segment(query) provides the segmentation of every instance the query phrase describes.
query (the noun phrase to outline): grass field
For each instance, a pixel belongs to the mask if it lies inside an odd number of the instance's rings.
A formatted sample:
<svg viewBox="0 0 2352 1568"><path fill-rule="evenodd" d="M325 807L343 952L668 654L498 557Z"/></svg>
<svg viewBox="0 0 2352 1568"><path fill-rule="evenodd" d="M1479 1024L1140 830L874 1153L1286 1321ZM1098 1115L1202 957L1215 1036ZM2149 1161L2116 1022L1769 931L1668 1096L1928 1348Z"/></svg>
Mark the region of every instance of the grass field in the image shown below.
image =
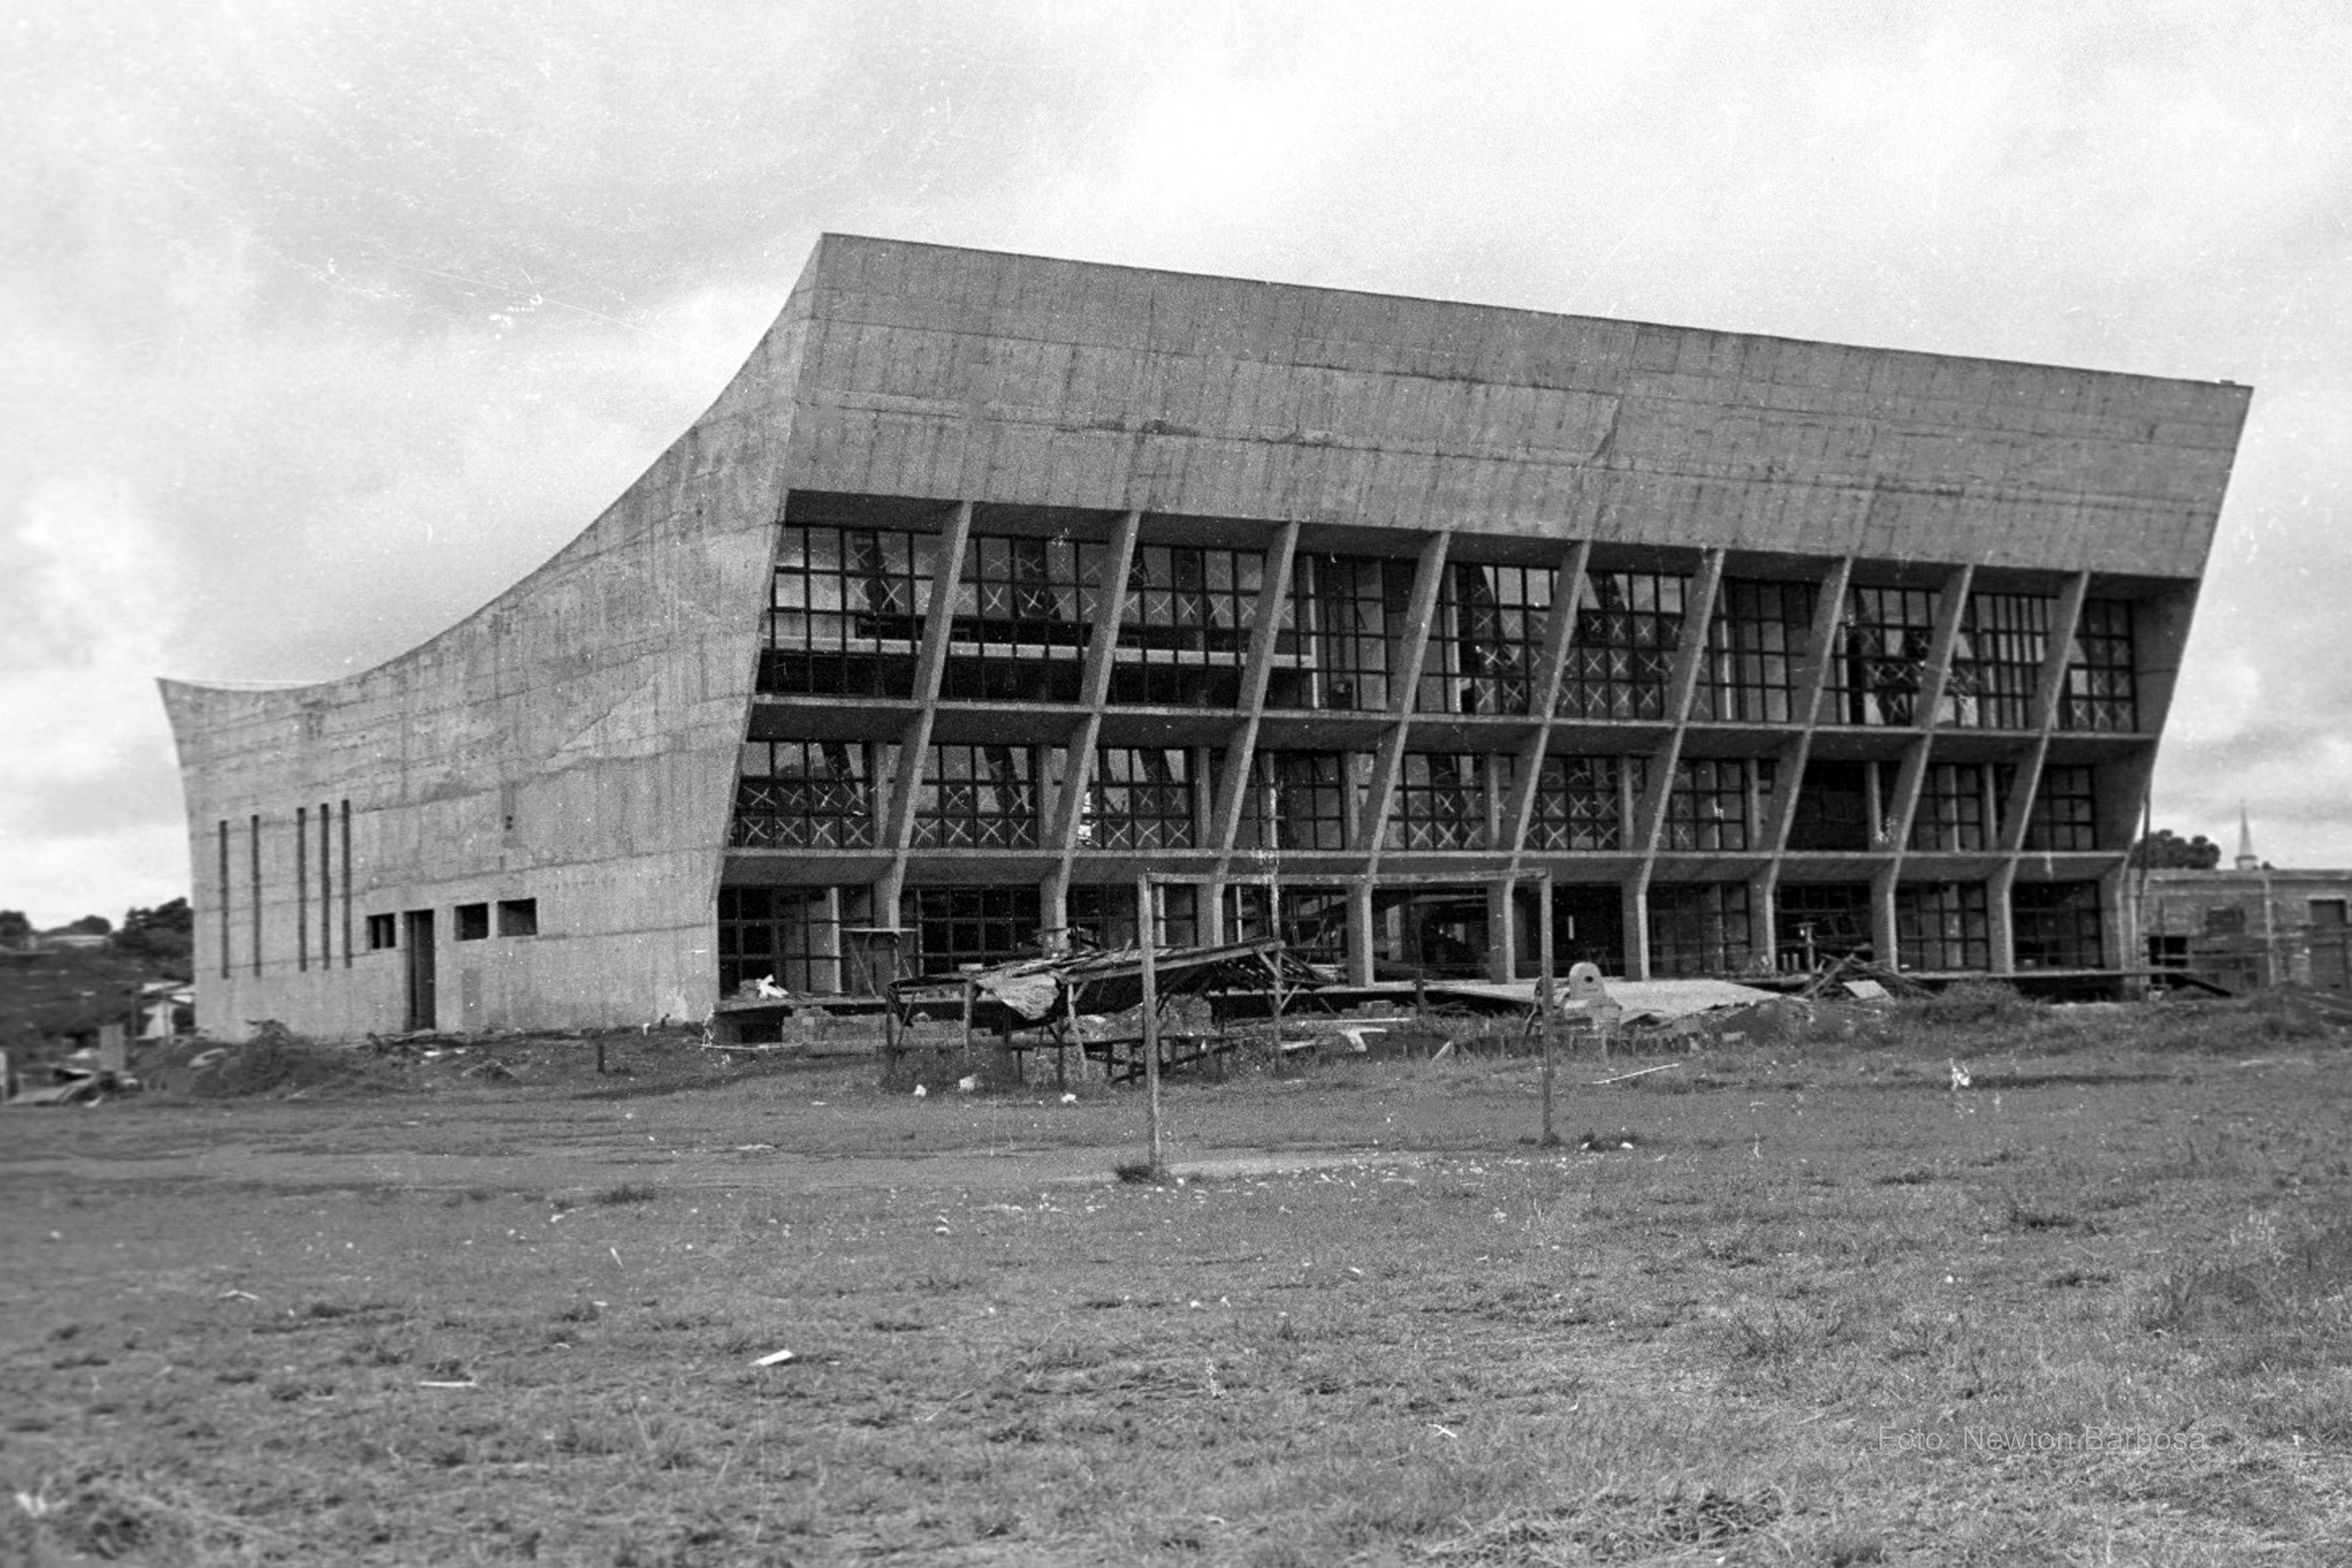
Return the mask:
<svg viewBox="0 0 2352 1568"><path fill-rule="evenodd" d="M1535 1065L1525 1058L1340 1062L1170 1090L1174 1184L1117 1181L1141 1146L1137 1095L883 1096L869 1065L723 1070L674 1045L632 1044L604 1079L580 1068L581 1046L504 1048L514 1078L368 1076L362 1091L209 1100L176 1094L0 1122L0 1562L777 1563L2323 1563L2352 1560L2352 1056L2328 1029L2275 1010L2214 1007L2147 1017L2094 1009L1912 1015L1801 1047L1717 1048L1609 1088L1594 1060L1564 1064L1560 1151L1536 1148Z"/></svg>

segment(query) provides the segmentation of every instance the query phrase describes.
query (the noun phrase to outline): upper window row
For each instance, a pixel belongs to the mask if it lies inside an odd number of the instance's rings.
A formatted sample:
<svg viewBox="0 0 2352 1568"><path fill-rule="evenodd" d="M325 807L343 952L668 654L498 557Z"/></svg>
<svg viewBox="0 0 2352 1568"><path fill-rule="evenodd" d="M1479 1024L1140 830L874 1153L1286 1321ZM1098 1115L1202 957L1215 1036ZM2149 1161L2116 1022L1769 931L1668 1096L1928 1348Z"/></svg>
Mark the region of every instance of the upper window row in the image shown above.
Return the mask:
<svg viewBox="0 0 2352 1568"><path fill-rule="evenodd" d="M1136 547L1121 592L1106 592L1112 547L1089 541L979 535L968 539L957 577L940 682L948 700L1086 702L1086 654L1097 626L1115 626L1100 697L1112 705L1236 708L1265 589L1263 552L1150 543ZM1298 557L1271 627L1265 704L1287 710L1392 711L1406 696L1420 713L1529 714L1545 683L1558 577L1553 568L1454 563L1444 568L1426 628L1412 617L1413 561L1310 552ZM760 689L779 694L912 697L940 540L933 532L795 525L784 526L761 652ZM1689 579L1676 574L1595 570L1586 575L1560 662L1554 712L1580 721L1662 721L1685 632ZM1729 579L1722 584L1696 657L1692 717L1717 721L1782 724L1801 717L1819 597L1810 584ZM1821 676L1824 723L1907 727L1921 721L1941 606L1934 589L1855 586L1841 608ZM1963 605L1934 717L1945 725L2013 730L2032 727L2056 600L2045 595L1973 592ZM2131 731L2137 723L2132 606L2123 600L2088 600L2065 653L2054 719L2066 730ZM1420 652L1415 689L1400 688Z"/></svg>

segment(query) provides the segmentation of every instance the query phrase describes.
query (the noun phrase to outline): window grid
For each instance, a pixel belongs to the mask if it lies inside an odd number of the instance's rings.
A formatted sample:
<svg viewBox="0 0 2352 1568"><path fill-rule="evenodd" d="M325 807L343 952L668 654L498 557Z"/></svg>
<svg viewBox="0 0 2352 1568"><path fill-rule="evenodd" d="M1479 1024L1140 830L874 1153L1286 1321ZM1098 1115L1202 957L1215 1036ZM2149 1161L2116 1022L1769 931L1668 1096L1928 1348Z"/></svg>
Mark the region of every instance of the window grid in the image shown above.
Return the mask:
<svg viewBox="0 0 2352 1568"><path fill-rule="evenodd" d="M1678 761L1667 797L1663 847L1670 851L1748 850L1761 843L1776 766L1770 759L1701 759Z"/></svg>
<svg viewBox="0 0 2352 1568"><path fill-rule="evenodd" d="M1097 751L1087 797L1088 810L1080 826L1079 841L1083 847L1097 850L1147 850L1188 849L1194 847L1193 794L1188 752L1173 748L1105 748Z"/></svg>
<svg viewBox="0 0 2352 1568"><path fill-rule="evenodd" d="M1245 660L1263 580L1263 552L1139 543L1130 563L1110 682L1109 701L1116 705L1234 707L1239 702L1241 668Z"/></svg>
<svg viewBox="0 0 2352 1568"><path fill-rule="evenodd" d="M1243 815L1236 847L1254 850L1267 847L1269 818L1276 824L1271 847L1281 850L1336 850L1347 847L1349 783L1347 754L1335 752L1266 752L1255 758L1250 797Z"/></svg>
<svg viewBox="0 0 2352 1568"><path fill-rule="evenodd" d="M2096 848L2095 770L2088 765L2046 766L2029 813L2023 841L2024 850L2053 852L2089 851Z"/></svg>
<svg viewBox="0 0 2352 1568"><path fill-rule="evenodd" d="M1811 584L1727 580L1721 584L1716 614L1710 625L1705 662L1694 697L1692 718L1729 722L1787 723L1793 716L1796 689L1814 614L1815 590Z"/></svg>
<svg viewBox="0 0 2352 1568"><path fill-rule="evenodd" d="M1624 806L1619 759L1608 756L1547 755L1541 761L1527 840L1529 848L1549 851L1614 851L1621 847Z"/></svg>
<svg viewBox="0 0 2352 1568"><path fill-rule="evenodd" d="M1871 884L1866 882L1782 883L1776 892L1777 923L1780 951L1801 966L1809 957L1814 961L1844 954L1873 956L1874 944Z"/></svg>
<svg viewBox="0 0 2352 1568"><path fill-rule="evenodd" d="M1831 675L1834 723L1897 727L1914 723L1935 627L1938 594L1933 590L1858 586L1850 591L1845 618L1840 627L1840 655Z"/></svg>
<svg viewBox="0 0 2352 1568"><path fill-rule="evenodd" d="M1750 967L1754 953L1748 886L1742 882L1653 885L1648 895L1652 972L1662 978L1740 973Z"/></svg>
<svg viewBox="0 0 2352 1568"><path fill-rule="evenodd" d="M1559 716L1593 721L1640 721L1664 718L1665 695L1682 628L1687 578L1653 574L1599 571L1589 573L1556 708Z"/></svg>
<svg viewBox="0 0 2352 1568"><path fill-rule="evenodd" d="M1549 568L1488 565L1459 562L1449 564L1442 578L1435 628L1425 652L1415 707L1423 712L1525 714L1528 712L1549 623L1556 573Z"/></svg>
<svg viewBox="0 0 2352 1568"><path fill-rule="evenodd" d="M730 842L737 848L870 848L875 841L868 746L856 743L796 741L748 742L742 749Z"/></svg>
<svg viewBox="0 0 2352 1568"><path fill-rule="evenodd" d="M911 844L921 848L1033 849L1038 842L1034 752L1024 747L936 743L929 749L916 805Z"/></svg>
<svg viewBox="0 0 2352 1568"><path fill-rule="evenodd" d="M1987 890L1982 882L1900 883L1895 889L1895 915L1899 957L1903 967L1917 970L1983 970L1990 968L1990 943Z"/></svg>
<svg viewBox="0 0 2352 1568"><path fill-rule="evenodd" d="M1972 592L1967 602L1942 705L1944 721L1959 726L2012 730L2029 729L2034 690L2046 653L2053 601L2045 596Z"/></svg>
<svg viewBox="0 0 2352 1568"><path fill-rule="evenodd" d="M1475 850L1488 847L1493 838L1490 824L1493 808L1488 758L1479 753L1406 753L1402 757L1385 838L1388 848L1420 851Z"/></svg>
<svg viewBox="0 0 2352 1568"><path fill-rule="evenodd" d="M1908 842L1909 849L1926 852L1981 852L1997 847L1997 805L1989 797L1990 770L1978 763L1932 763L1926 771Z"/></svg>
<svg viewBox="0 0 2352 1568"><path fill-rule="evenodd" d="M967 964L990 966L1036 954L1042 902L1035 886L908 889L902 896L902 924L915 932L916 973L950 974Z"/></svg>
<svg viewBox="0 0 2352 1568"><path fill-rule="evenodd" d="M1074 939L1103 948L1127 948L1137 944L1137 900L1133 883L1108 885L1073 885L1066 894L1066 921ZM1192 944L1198 942L1197 889L1183 885L1163 885L1158 889L1160 942L1162 946Z"/></svg>
<svg viewBox="0 0 2352 1568"><path fill-rule="evenodd" d="M1266 701L1269 707L1378 712L1388 708L1391 642L1412 634L1407 624L1414 565L1410 560L1307 554L1298 558L1279 648L1289 657L1276 660Z"/></svg>
<svg viewBox="0 0 2352 1568"><path fill-rule="evenodd" d="M2132 605L2127 601L2094 599L2084 604L2066 674L2063 729L2081 731L2130 731L2137 729L2135 647Z"/></svg>
<svg viewBox="0 0 2352 1568"><path fill-rule="evenodd" d="M968 539L955 596L948 654L941 677L941 696L949 700L1075 702L1080 700L1084 653L1088 636L1087 615L1102 564L1102 551L1060 538L974 535Z"/></svg>
<svg viewBox="0 0 2352 1568"><path fill-rule="evenodd" d="M922 634L921 609L936 562L937 536L911 531L783 524L759 668L758 689L768 694L912 697L917 650Z"/></svg>
<svg viewBox="0 0 2352 1568"><path fill-rule="evenodd" d="M2104 926L2099 885L2095 881L2015 884L2011 890L2012 931L2016 965L2020 968L2098 968L2104 963Z"/></svg>
<svg viewBox="0 0 2352 1568"><path fill-rule="evenodd" d="M718 901L719 979L723 994L735 994L744 984L768 978L785 991L799 994L835 994L842 990L839 931L827 889L801 887L721 888Z"/></svg>
<svg viewBox="0 0 2352 1568"><path fill-rule="evenodd" d="M1311 963L1339 966L1347 963L1348 892L1339 889L1285 887L1279 888L1280 933L1291 954ZM1231 884L1225 889L1226 928L1230 940L1247 942L1276 933L1267 914L1268 887L1255 883Z"/></svg>

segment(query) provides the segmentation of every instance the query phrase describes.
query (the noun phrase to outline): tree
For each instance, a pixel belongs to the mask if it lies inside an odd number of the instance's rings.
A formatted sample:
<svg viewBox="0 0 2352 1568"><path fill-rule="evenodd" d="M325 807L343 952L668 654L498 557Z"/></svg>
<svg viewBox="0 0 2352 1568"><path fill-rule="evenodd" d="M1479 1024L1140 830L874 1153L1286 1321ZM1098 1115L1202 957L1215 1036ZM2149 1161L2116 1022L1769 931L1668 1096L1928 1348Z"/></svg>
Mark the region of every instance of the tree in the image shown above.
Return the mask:
<svg viewBox="0 0 2352 1568"><path fill-rule="evenodd" d="M2184 840L2168 828L2158 828L2134 845L2129 855L2129 864L2136 868L2158 869L2212 869L2218 866L2221 858L2221 847L2201 835Z"/></svg>
<svg viewBox="0 0 2352 1568"><path fill-rule="evenodd" d="M59 929L65 933L107 936L113 929L112 923L104 917L94 914L89 914Z"/></svg>
<svg viewBox="0 0 2352 1568"><path fill-rule="evenodd" d="M192 954L194 916L185 898L177 898L153 909L131 908L112 944L117 951L157 961L184 964Z"/></svg>

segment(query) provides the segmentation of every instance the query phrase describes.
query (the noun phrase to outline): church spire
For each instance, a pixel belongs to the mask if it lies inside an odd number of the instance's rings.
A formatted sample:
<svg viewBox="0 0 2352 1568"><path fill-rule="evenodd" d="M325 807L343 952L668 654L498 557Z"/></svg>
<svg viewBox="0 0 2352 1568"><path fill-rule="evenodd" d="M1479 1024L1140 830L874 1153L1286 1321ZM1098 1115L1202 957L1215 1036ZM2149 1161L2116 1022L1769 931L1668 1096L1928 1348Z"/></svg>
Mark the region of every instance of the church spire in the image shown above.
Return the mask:
<svg viewBox="0 0 2352 1568"><path fill-rule="evenodd" d="M2260 869L2260 860L2253 848L2250 823L2245 805L2242 800L2239 841L2234 864L2239 871Z"/></svg>

